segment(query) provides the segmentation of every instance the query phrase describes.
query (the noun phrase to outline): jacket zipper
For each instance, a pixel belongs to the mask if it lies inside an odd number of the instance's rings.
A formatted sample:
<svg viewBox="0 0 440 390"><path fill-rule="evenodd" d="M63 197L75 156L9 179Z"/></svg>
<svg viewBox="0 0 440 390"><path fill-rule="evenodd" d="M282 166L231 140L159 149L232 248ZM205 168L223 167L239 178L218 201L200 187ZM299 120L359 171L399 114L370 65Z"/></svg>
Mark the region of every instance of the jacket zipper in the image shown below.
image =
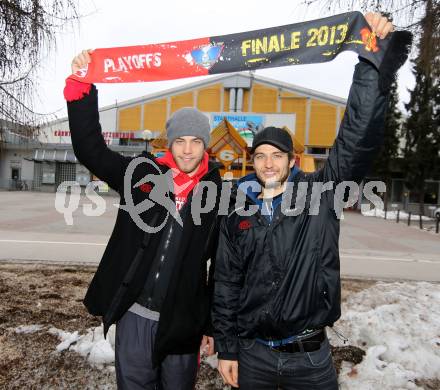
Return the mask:
<svg viewBox="0 0 440 390"><path fill-rule="evenodd" d="M163 246L158 268L155 276L153 280L153 284L151 292L154 292L157 283L160 275L160 272L164 263L166 257L165 255L170 243L172 237L173 231L174 221L172 221L166 237L164 246ZM190 201L192 199L194 188L193 188L188 195L187 200L179 212L182 215ZM200 180L200 181L204 178L208 176L216 167L211 167L211 168ZM171 198L175 203L175 197L173 192L171 192ZM151 304L152 296L150 295L147 299L149 304Z"/></svg>

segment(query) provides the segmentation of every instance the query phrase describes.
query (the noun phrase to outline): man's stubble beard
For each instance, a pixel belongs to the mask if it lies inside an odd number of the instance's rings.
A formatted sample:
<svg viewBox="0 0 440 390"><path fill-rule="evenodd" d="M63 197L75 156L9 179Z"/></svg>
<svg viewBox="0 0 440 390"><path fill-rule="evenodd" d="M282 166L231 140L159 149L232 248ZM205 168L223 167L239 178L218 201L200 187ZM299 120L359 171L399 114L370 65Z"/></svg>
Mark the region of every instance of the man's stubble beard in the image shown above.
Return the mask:
<svg viewBox="0 0 440 390"><path fill-rule="evenodd" d="M195 162L193 166L189 168L185 168L184 166L181 166L176 162L179 169L186 174L189 175L196 172L201 163L203 159L203 155L200 159Z"/></svg>
<svg viewBox="0 0 440 390"><path fill-rule="evenodd" d="M262 187L263 188L267 190L272 189L276 189L283 185L287 181L290 174L290 169L288 168L285 174L285 175L278 180L273 182L266 182L263 180L257 175L257 180L258 182Z"/></svg>

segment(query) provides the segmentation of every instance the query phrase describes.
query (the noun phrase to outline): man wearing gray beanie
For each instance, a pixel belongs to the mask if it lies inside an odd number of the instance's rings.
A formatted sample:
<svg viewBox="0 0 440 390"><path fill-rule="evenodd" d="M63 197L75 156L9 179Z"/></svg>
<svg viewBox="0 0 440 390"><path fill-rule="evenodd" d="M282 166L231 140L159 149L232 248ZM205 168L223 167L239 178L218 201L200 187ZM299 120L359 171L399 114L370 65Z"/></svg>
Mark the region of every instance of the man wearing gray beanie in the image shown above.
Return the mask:
<svg viewBox="0 0 440 390"><path fill-rule="evenodd" d="M213 353L210 320L210 306L213 288L213 265L208 268L208 260L214 263L216 248L218 201L221 190L221 180L217 164L210 161L207 153L210 137L209 119L195 108L182 108L174 113L166 124L169 149L163 157L157 158L145 151L130 178L131 198L137 206L149 202L155 205L139 215L143 223L151 227L164 226L155 233L144 231L123 208L119 209L114 229L97 271L88 289L84 303L91 315L102 316L105 335L111 325L116 323L115 358L116 377L118 389L127 390L153 389L174 390L193 390L196 380L200 348L207 348L208 355ZM66 85L65 94L68 104L69 122L73 147L78 160L94 174L123 196L121 204L125 202L127 169L133 159L122 156L108 148L103 138L99 121L97 89L91 84L71 82ZM196 224L191 215L192 205L196 201L196 207L204 207L203 191L197 192L196 185L201 181L214 183L216 187L216 206L202 215L201 223ZM159 202L154 202L153 192L156 181L145 183L145 178L151 176L161 180L165 173L174 189L166 194L167 200L176 203L173 212ZM90 54L85 50L72 61L72 73L91 62ZM182 225L175 218L177 209Z"/></svg>
<svg viewBox="0 0 440 390"><path fill-rule="evenodd" d="M174 140L182 136L193 136L202 140L206 149L208 147L210 139L210 124L207 116L197 109L189 107L184 107L173 114L166 123L168 146L169 148Z"/></svg>

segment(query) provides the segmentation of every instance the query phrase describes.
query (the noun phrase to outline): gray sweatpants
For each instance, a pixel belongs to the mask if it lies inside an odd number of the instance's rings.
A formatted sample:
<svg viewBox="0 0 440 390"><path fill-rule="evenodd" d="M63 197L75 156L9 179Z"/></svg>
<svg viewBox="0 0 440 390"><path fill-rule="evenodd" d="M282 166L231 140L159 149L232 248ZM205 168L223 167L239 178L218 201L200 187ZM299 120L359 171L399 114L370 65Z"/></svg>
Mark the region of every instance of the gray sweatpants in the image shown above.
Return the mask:
<svg viewBox="0 0 440 390"><path fill-rule="evenodd" d="M153 368L152 361L152 353L158 322L140 316L129 311L116 323L116 331L115 352L117 385L119 390L194 390L198 367L198 354L168 355L163 361L160 367Z"/></svg>

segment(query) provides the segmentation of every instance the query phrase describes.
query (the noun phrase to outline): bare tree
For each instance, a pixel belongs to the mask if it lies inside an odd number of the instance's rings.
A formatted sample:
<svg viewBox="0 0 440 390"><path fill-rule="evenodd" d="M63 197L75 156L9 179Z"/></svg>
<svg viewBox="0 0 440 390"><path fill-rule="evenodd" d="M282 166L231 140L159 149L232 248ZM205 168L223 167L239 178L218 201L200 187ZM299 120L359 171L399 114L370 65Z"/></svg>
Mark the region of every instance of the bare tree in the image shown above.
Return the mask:
<svg viewBox="0 0 440 390"><path fill-rule="evenodd" d="M421 19L424 15L427 0L303 0L302 3L307 6L316 6L320 7L321 11L340 12L346 12L358 9L365 11L372 11L384 13L392 16L394 23L398 28L412 30L414 33L420 25ZM433 1L438 3L438 0Z"/></svg>
<svg viewBox="0 0 440 390"><path fill-rule="evenodd" d="M403 127L404 148L402 150L404 157L401 161L407 187L411 190L412 194L417 194L420 207L420 214L424 214L424 205L427 179L436 179L440 174L440 34L440 0L303 0L303 4L309 7L321 6L323 12L343 12L358 9L380 12L393 17L393 21L397 28L410 30L415 34L417 44L413 48L413 72L416 79L416 83L411 94L410 102L405 105L408 115ZM385 140L385 144L391 142L392 138ZM391 133L385 136L391 137Z"/></svg>
<svg viewBox="0 0 440 390"><path fill-rule="evenodd" d="M40 65L40 59L56 47L56 35L68 24L78 19L78 6L76 0L0 0L0 29L1 33L0 46L0 136L6 124L15 126L22 133L33 134L44 117L33 110L33 100L36 86L34 76Z"/></svg>
<svg viewBox="0 0 440 390"><path fill-rule="evenodd" d="M433 20L440 20L440 0L302 0L302 4L308 7L319 7L322 13L327 12L346 12L356 10L379 12L389 17L393 22L397 29L409 30L414 33L416 38L414 42L420 41L418 45L414 45L412 55L420 55L425 58L424 62L428 63L432 62L433 58L440 58L440 43L438 39L432 40L429 45L427 44L422 45L421 39L423 39L423 21L426 15L427 10L433 13ZM422 46L426 48L424 53L418 53L418 49Z"/></svg>

